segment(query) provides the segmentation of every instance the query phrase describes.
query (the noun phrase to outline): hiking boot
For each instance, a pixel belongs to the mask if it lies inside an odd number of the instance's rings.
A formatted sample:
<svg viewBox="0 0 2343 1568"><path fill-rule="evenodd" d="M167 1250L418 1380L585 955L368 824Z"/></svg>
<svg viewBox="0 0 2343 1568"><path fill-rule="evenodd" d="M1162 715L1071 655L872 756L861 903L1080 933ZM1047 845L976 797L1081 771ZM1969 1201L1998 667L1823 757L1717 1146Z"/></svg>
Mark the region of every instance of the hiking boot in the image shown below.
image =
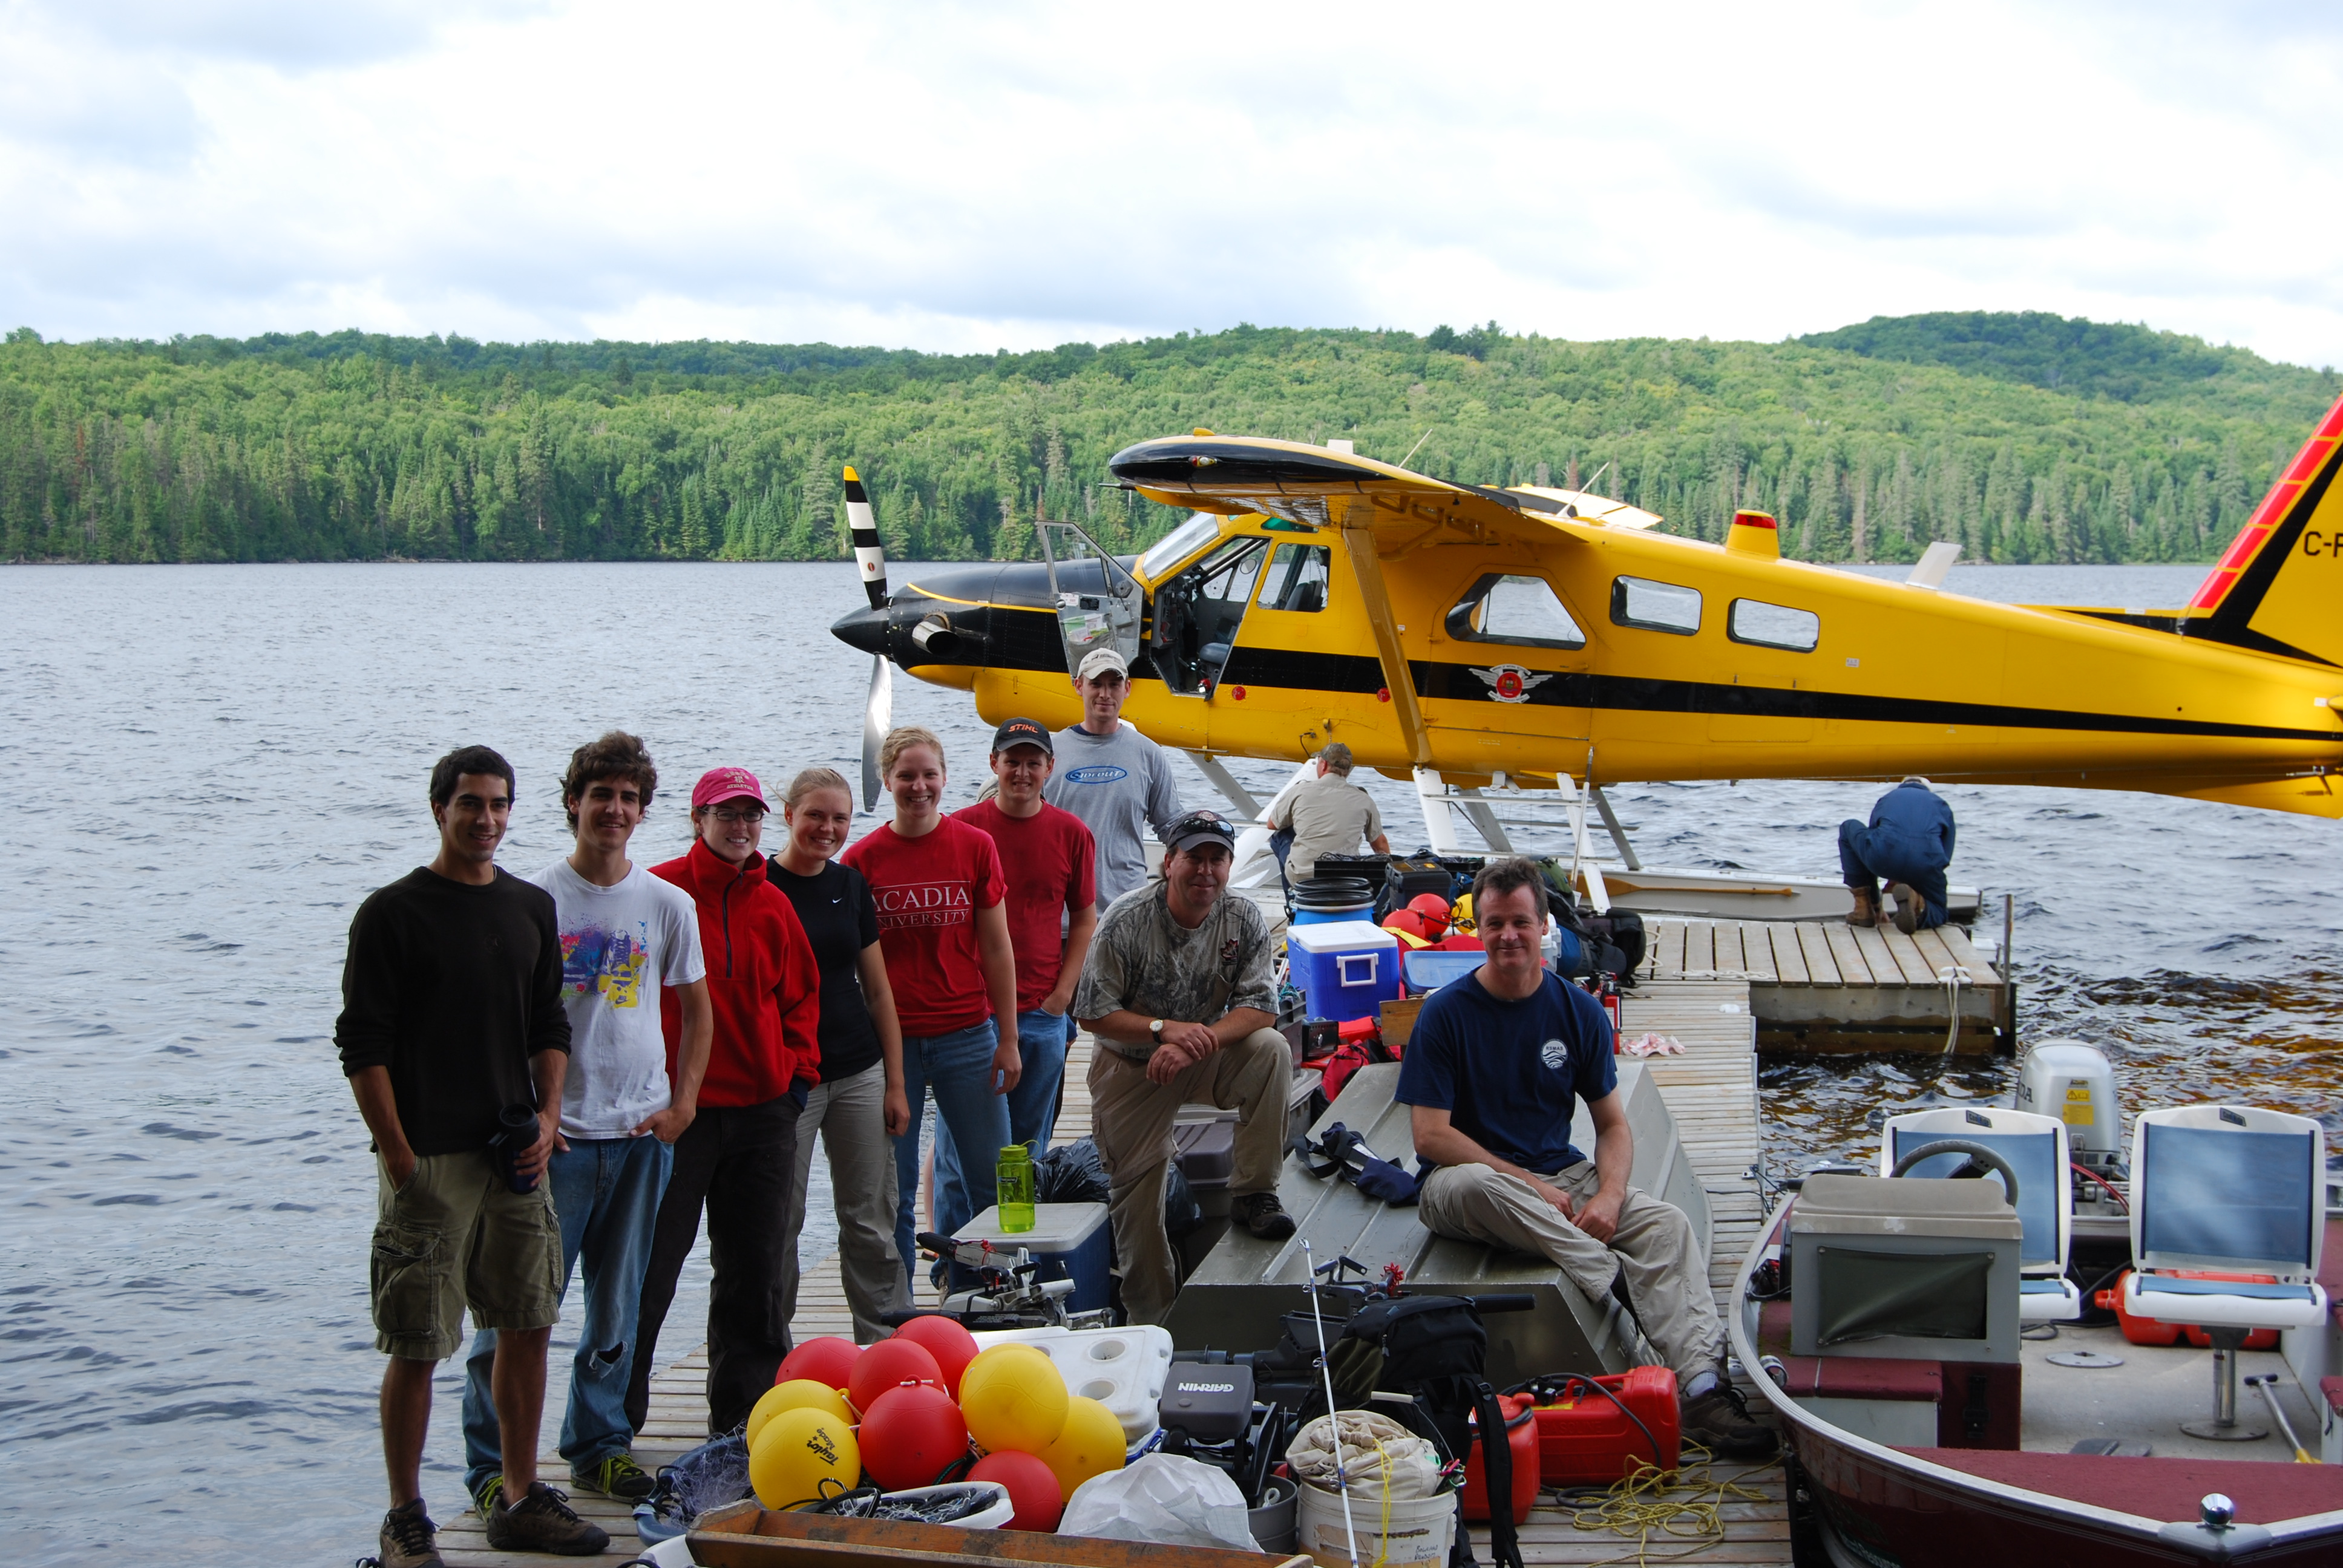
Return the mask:
<svg viewBox="0 0 2343 1568"><path fill-rule="evenodd" d="M573 1485L618 1500L637 1503L649 1498L656 1487L653 1476L642 1469L628 1453L620 1452L594 1462L586 1470L571 1469Z"/></svg>
<svg viewBox="0 0 2343 1568"><path fill-rule="evenodd" d="M488 1545L496 1550L540 1553L575 1556L598 1555L608 1546L609 1538L603 1530L583 1520L568 1505L566 1494L540 1482L533 1483L518 1505L509 1507L499 1498L488 1519L486 1534Z"/></svg>
<svg viewBox="0 0 2343 1568"><path fill-rule="evenodd" d="M1849 926L1869 929L1877 926L1880 911L1876 891L1865 889L1850 889L1853 906L1846 918Z"/></svg>
<svg viewBox="0 0 2343 1568"><path fill-rule="evenodd" d="M1919 928L1926 904L1907 884L1890 883L1887 891L1896 902L1894 922L1896 929L1907 936L1915 933Z"/></svg>
<svg viewBox="0 0 2343 1568"><path fill-rule="evenodd" d="M1295 1230L1294 1220L1283 1210L1276 1194L1271 1191L1237 1198L1232 1204L1232 1219L1254 1237L1265 1240L1282 1240L1292 1236Z"/></svg>
<svg viewBox="0 0 2343 1568"><path fill-rule="evenodd" d="M485 1522L489 1517L502 1496L504 1479L500 1472L485 1479L472 1494L474 1509Z"/></svg>
<svg viewBox="0 0 2343 1568"><path fill-rule="evenodd" d="M436 1547L436 1524L427 1515L424 1501L419 1497L386 1513L379 1533L379 1568L445 1568L444 1561Z"/></svg>
<svg viewBox="0 0 2343 1568"><path fill-rule="evenodd" d="M1681 1410L1681 1435L1684 1442L1698 1443L1718 1458L1739 1462L1755 1462L1773 1459L1779 1446L1776 1432L1753 1417L1738 1388L1722 1381L1710 1392L1684 1403Z"/></svg>

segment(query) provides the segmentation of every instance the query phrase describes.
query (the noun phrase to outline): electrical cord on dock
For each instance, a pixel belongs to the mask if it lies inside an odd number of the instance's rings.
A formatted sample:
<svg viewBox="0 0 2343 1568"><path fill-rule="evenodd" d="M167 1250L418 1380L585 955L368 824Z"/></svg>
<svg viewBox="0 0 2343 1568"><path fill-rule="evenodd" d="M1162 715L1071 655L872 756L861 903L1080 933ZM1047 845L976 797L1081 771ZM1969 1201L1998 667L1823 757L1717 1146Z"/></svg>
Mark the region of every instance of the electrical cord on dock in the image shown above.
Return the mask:
<svg viewBox="0 0 2343 1568"><path fill-rule="evenodd" d="M1571 1513L1574 1528L1586 1532L1608 1531L1634 1540L1634 1553L1603 1559L1590 1568L1686 1561L1722 1543L1726 1535L1723 1509L1734 1502L1762 1503L1771 1501L1765 1493L1739 1483L1775 1466L1763 1464L1719 1480L1713 1473L1715 1456L1702 1445L1687 1442L1681 1445L1679 1470L1665 1473L1645 1462L1608 1488L1551 1488L1557 1507ZM1654 1537L1685 1543L1684 1550L1652 1554Z"/></svg>

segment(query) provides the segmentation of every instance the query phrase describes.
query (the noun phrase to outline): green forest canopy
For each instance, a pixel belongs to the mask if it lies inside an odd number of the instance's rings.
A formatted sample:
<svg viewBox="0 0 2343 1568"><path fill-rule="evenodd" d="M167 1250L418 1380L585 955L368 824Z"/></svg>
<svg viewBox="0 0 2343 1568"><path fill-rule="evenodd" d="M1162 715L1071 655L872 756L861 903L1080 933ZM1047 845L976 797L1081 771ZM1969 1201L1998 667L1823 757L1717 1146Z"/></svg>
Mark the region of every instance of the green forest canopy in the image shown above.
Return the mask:
<svg viewBox="0 0 2343 1568"><path fill-rule="evenodd" d="M1319 442L1342 436L1374 455L1439 477L1480 484L1580 484L1660 513L1669 529L1715 540L1737 506L1773 511L1789 552L1810 559L1910 560L1933 539L1959 540L1967 558L2019 562L2207 559L2217 553L2339 390L2338 377L2146 327L2026 314L1949 313L1885 319L1777 344L1638 338L1579 344L1482 327L1430 333L1252 328L993 357L713 342L507 345L354 333L53 344L21 327L0 345L0 560L26 561L447 559L835 558L845 552L839 467L855 462L870 485L890 553L915 559L1026 556L1036 516L1084 521L1111 548L1147 543L1176 516L1113 487L1104 462L1129 442L1197 427Z"/></svg>

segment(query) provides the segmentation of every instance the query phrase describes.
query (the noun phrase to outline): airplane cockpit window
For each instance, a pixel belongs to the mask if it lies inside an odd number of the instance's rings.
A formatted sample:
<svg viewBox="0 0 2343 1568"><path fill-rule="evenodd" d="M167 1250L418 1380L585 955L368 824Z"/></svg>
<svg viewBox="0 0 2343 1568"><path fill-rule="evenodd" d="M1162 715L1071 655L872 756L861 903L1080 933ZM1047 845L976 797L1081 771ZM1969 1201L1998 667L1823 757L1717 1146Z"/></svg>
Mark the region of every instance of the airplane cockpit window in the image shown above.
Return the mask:
<svg viewBox="0 0 2343 1568"><path fill-rule="evenodd" d="M1447 635L1460 640L1493 642L1567 649L1584 648L1587 638L1550 586L1542 578L1489 573L1477 579L1446 615Z"/></svg>
<svg viewBox="0 0 2343 1568"><path fill-rule="evenodd" d="M1689 636L1698 631L1702 615L1702 594L1695 588L1622 575L1614 580L1610 617L1618 625Z"/></svg>
<svg viewBox="0 0 2343 1568"><path fill-rule="evenodd" d="M1735 599L1730 604L1728 636L1734 641L1810 653L1817 647L1819 638L1819 617L1812 612L1755 600Z"/></svg>
<svg viewBox="0 0 2343 1568"><path fill-rule="evenodd" d="M1236 538L1223 543L1163 585L1156 591L1153 631L1149 643L1158 672L1172 691L1200 695L1219 680L1268 552L1268 541L1259 538Z"/></svg>
<svg viewBox="0 0 2343 1568"><path fill-rule="evenodd" d="M1258 602L1262 608L1314 613L1326 608L1331 553L1328 548L1283 543L1277 545L1267 568Z"/></svg>
<svg viewBox="0 0 2343 1568"><path fill-rule="evenodd" d="M1146 551L1138 562L1137 575L1151 581L1216 535L1224 519L1214 514L1199 512Z"/></svg>

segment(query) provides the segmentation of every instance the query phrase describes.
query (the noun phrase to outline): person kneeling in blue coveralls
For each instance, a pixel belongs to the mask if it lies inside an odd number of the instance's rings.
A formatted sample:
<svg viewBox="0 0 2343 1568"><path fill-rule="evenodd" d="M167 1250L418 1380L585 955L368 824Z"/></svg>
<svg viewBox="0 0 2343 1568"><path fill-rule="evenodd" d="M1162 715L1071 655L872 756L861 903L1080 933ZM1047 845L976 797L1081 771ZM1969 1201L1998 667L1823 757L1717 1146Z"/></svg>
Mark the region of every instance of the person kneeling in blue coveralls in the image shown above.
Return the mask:
<svg viewBox="0 0 2343 1568"><path fill-rule="evenodd" d="M1906 934L1943 925L1947 918L1946 871L1955 851L1955 816L1945 800L1931 790L1926 778L1907 777L1874 804L1868 824L1848 818L1839 828L1839 850L1844 881L1854 894L1854 906L1847 918L1854 927L1875 927L1883 913L1878 883L1884 879L1896 906L1893 918L1896 928Z"/></svg>

